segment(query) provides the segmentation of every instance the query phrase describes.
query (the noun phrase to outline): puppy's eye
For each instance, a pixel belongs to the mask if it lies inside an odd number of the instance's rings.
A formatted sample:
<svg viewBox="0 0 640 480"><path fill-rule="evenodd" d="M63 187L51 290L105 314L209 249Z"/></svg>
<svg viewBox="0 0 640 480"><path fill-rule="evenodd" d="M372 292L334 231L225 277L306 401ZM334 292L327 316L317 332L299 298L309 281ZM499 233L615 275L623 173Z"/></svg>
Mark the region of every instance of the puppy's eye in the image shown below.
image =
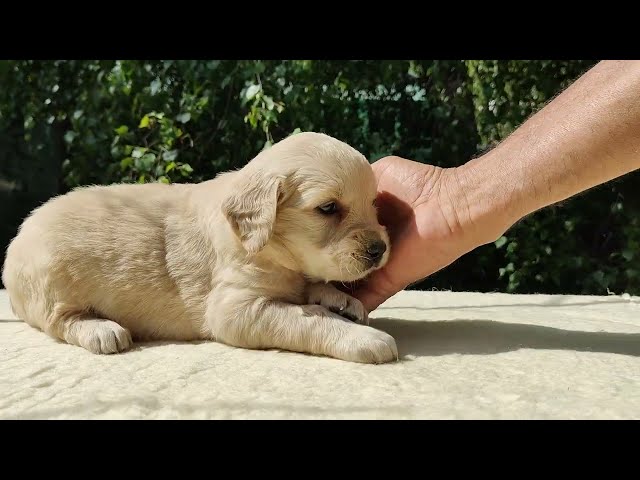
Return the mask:
<svg viewBox="0 0 640 480"><path fill-rule="evenodd" d="M328 202L328 203L318 206L317 209L323 214L327 215L331 215L337 213L338 209L337 204L334 202Z"/></svg>

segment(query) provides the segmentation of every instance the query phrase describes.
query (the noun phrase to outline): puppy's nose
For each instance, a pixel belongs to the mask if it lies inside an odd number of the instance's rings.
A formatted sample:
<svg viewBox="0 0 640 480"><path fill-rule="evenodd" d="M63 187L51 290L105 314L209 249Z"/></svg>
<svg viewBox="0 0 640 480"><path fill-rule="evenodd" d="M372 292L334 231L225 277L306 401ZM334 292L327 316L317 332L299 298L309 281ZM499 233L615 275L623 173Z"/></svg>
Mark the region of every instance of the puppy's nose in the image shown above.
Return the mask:
<svg viewBox="0 0 640 480"><path fill-rule="evenodd" d="M374 264L378 264L380 261L387 248L386 243L381 240L376 240L371 243L367 246L366 252L369 257L374 263Z"/></svg>

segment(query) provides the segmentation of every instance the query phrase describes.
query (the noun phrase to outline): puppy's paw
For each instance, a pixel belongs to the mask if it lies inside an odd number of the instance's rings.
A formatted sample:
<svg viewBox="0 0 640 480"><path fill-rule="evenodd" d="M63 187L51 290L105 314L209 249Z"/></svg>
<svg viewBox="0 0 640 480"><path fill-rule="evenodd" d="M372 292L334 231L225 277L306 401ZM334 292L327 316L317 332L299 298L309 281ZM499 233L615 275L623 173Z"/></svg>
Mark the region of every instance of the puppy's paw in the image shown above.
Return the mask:
<svg viewBox="0 0 640 480"><path fill-rule="evenodd" d="M386 363L398 360L398 352L395 339L386 333L368 326L359 326L353 329L338 343L337 357L345 360L354 362L375 364Z"/></svg>
<svg viewBox="0 0 640 480"><path fill-rule="evenodd" d="M78 337L78 341L81 346L93 353L98 354L110 354L122 352L130 348L133 342L129 331L113 321L107 320L82 320L82 329L79 333Z"/></svg>
<svg viewBox="0 0 640 480"><path fill-rule="evenodd" d="M368 324L368 314L365 308L361 302L353 297L339 290L330 284L318 283L310 286L308 290L308 303L322 306L333 312L358 324Z"/></svg>

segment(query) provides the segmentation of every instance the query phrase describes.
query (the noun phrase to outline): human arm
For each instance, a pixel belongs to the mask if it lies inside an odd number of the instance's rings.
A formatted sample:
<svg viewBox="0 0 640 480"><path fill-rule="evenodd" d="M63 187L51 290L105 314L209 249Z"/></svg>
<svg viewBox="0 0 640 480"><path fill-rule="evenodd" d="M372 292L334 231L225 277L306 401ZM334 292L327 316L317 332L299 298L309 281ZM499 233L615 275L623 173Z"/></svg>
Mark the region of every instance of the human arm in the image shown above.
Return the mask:
<svg viewBox="0 0 640 480"><path fill-rule="evenodd" d="M384 158L373 165L378 180L380 219L388 227L392 242L392 253L388 264L357 289L354 294L370 312L389 297L409 285L445 267L467 252L497 239L516 222L530 213L640 168L640 61L603 61L591 69L525 123L493 150L459 167L444 169L395 157Z"/></svg>

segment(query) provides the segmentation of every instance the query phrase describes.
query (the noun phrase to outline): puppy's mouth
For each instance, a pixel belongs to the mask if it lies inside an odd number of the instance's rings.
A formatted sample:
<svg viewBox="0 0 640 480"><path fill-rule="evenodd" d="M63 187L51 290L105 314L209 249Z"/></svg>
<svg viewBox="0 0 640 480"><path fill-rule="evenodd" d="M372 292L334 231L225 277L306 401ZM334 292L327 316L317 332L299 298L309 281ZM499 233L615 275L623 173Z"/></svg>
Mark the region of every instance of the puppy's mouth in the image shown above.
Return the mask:
<svg viewBox="0 0 640 480"><path fill-rule="evenodd" d="M362 280L375 271L383 267L386 263L388 255L383 253L379 255L367 255L360 252L352 252L345 260L340 263L340 278L336 278L329 281L346 282L355 282Z"/></svg>

